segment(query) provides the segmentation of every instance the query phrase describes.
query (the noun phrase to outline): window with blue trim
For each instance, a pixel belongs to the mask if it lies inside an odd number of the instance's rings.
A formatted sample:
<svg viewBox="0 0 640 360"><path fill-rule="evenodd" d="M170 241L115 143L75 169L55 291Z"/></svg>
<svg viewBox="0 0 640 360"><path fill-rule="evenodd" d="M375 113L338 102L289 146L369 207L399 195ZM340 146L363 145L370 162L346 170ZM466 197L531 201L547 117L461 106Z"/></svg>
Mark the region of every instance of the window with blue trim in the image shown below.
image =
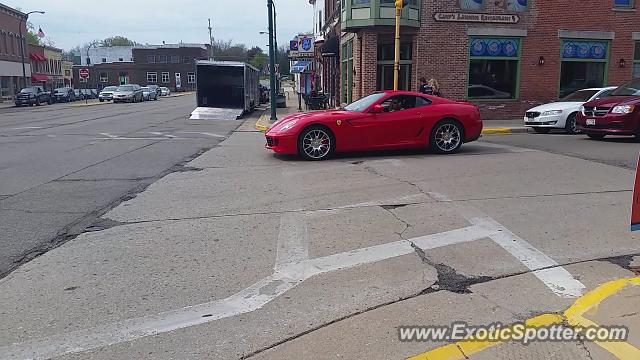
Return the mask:
<svg viewBox="0 0 640 360"><path fill-rule="evenodd" d="M562 98L575 91L586 88L597 87L602 87L606 82L606 74L608 50L609 43L607 41L587 40L563 40L561 47L561 67L559 96Z"/></svg>
<svg viewBox="0 0 640 360"><path fill-rule="evenodd" d="M518 12L522 12L528 10L530 0L507 0L506 3L506 9L509 11Z"/></svg>
<svg viewBox="0 0 640 360"><path fill-rule="evenodd" d="M634 0L614 0L614 7L617 8L633 8L634 6Z"/></svg>
<svg viewBox="0 0 640 360"><path fill-rule="evenodd" d="M469 57L468 99L513 99L517 98L518 88L518 82L520 59L520 49L521 43L519 38L470 38Z"/></svg>
<svg viewBox="0 0 640 360"><path fill-rule="evenodd" d="M483 0L460 0L460 5L461 9L470 10L479 10L483 8Z"/></svg>

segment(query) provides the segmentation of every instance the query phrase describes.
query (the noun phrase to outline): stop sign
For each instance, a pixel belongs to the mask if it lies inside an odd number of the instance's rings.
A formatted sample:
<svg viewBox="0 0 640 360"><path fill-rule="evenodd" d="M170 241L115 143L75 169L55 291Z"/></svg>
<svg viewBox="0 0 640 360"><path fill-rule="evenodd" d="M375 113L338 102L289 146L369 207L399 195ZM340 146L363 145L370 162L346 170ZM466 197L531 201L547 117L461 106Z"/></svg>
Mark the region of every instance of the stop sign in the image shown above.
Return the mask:
<svg viewBox="0 0 640 360"><path fill-rule="evenodd" d="M79 76L84 79L88 78L89 76L89 70L85 68L83 68L79 70Z"/></svg>

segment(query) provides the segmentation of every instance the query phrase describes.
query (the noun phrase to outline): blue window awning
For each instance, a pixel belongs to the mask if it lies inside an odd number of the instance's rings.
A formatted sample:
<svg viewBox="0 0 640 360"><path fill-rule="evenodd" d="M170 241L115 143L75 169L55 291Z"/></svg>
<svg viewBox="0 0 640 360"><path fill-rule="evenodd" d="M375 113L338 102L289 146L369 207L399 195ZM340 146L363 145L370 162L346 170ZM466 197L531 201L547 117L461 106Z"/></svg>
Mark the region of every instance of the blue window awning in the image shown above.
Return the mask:
<svg viewBox="0 0 640 360"><path fill-rule="evenodd" d="M290 73L294 74L301 73L306 71L310 64L310 61L299 61L295 63L294 64L290 69Z"/></svg>

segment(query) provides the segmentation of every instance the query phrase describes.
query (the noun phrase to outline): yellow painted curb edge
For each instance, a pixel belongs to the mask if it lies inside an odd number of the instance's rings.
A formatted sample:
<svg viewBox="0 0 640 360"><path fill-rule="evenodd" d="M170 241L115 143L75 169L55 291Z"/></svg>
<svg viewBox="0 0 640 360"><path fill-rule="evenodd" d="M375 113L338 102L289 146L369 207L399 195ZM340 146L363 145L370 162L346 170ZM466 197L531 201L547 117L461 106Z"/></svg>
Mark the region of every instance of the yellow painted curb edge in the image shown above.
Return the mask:
<svg viewBox="0 0 640 360"><path fill-rule="evenodd" d="M258 119L254 125L255 128L260 131L264 131L268 130L269 126L264 124L263 122L266 117L264 116L266 115L261 115Z"/></svg>
<svg viewBox="0 0 640 360"><path fill-rule="evenodd" d="M512 128L506 128L502 127L504 128L486 128L482 130L482 134L495 134L512 133Z"/></svg>
<svg viewBox="0 0 640 360"><path fill-rule="evenodd" d="M576 300L573 305L561 314L548 313L536 316L525 320L525 324L531 327L543 327L562 323L566 320L570 326L593 326L597 324L581 316L594 307L598 306L602 301L620 291L627 285L640 285L640 277L634 277L615 280L605 283L590 291ZM448 344L408 358L408 360L466 360L471 355L502 343L502 341L479 341L467 340ZM620 342L604 343L596 342L596 344L623 360L640 359L640 350L628 343Z"/></svg>

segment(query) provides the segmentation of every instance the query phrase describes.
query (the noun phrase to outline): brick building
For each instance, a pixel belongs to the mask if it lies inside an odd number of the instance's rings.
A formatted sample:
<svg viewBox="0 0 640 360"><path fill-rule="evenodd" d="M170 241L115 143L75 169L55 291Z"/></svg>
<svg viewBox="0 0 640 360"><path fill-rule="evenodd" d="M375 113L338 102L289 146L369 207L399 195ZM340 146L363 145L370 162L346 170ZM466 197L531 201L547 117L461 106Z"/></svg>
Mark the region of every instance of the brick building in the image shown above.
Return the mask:
<svg viewBox="0 0 640 360"><path fill-rule="evenodd" d="M101 89L107 86L113 86L130 83L135 83L143 86L153 84L169 88L174 91L189 90L195 90L196 85L195 66L195 60L208 58L210 51L210 46L206 44L166 44L154 46L142 46L133 48L132 52L133 62L122 62L118 61L112 62L96 63L90 66L76 65L73 71L74 82L81 88L87 87ZM79 68L89 68L90 77L86 82L79 78Z"/></svg>
<svg viewBox="0 0 640 360"><path fill-rule="evenodd" d="M0 102L8 99L12 99L15 93L20 89L23 75L21 55L21 45L26 47L26 25L24 21L22 23L22 39L19 35L20 31L19 27L20 19L25 17L25 14L0 3ZM31 68L27 58L25 61L25 72L27 77L31 77Z"/></svg>
<svg viewBox="0 0 640 360"><path fill-rule="evenodd" d="M62 50L49 46L29 44L27 47L26 61L29 61L31 65L32 73L30 78L31 84L41 86L48 90L64 86L64 74L62 70Z"/></svg>
<svg viewBox="0 0 640 360"><path fill-rule="evenodd" d="M340 104L340 47L340 2L333 0L309 0L310 4L314 6L314 27L315 49L315 82L314 87L322 91L330 97L330 105Z"/></svg>
<svg viewBox="0 0 640 360"><path fill-rule="evenodd" d="M444 95L449 98L469 100L480 104L485 118L516 118L532 105L553 100L579 88L620 84L633 76L640 77L640 20L634 0L602 0L589 2L588 7L582 0L551 1L539 0L450 0L440 1L412 0L402 13L400 83L402 89L417 90L420 77L437 79ZM347 102L377 90L393 88L394 0L340 0L342 5L341 16L341 102Z"/></svg>

